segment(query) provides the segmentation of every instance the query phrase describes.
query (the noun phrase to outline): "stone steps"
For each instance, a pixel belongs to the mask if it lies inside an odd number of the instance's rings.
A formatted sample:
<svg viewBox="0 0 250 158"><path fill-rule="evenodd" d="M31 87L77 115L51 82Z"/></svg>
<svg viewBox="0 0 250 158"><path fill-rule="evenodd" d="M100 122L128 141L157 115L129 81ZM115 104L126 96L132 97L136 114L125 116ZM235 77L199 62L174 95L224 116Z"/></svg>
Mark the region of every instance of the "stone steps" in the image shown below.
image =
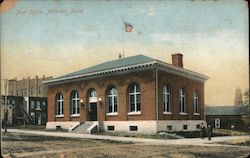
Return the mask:
<svg viewBox="0 0 250 158"><path fill-rule="evenodd" d="M92 126L94 122L84 122L84 123L78 126L73 130L71 131L74 133L88 134L87 133L87 129L91 126Z"/></svg>

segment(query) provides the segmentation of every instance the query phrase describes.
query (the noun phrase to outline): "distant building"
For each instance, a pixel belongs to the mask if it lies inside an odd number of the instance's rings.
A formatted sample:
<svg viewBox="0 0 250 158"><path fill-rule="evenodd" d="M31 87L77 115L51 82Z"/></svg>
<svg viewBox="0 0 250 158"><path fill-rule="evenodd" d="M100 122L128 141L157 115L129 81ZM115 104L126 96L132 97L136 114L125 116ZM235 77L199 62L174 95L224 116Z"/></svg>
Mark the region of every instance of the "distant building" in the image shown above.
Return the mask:
<svg viewBox="0 0 250 158"><path fill-rule="evenodd" d="M2 101L1 108L2 116L1 120L3 120L4 113L8 108L8 124L12 125L23 124L28 124L45 125L47 121L47 98L43 97L32 97L12 96L7 96L7 100L4 95L3 97L2 95Z"/></svg>
<svg viewBox="0 0 250 158"><path fill-rule="evenodd" d="M30 79L30 77L26 78L24 78L21 80L17 80L17 78L9 80L8 85L8 95L11 96L19 96L36 97L47 97L47 89L46 85L42 84L43 81L53 78L51 77L45 77L45 74L42 78L38 78L38 76L37 75L34 79Z"/></svg>
<svg viewBox="0 0 250 158"><path fill-rule="evenodd" d="M172 65L165 62L142 55L138 55L105 62L101 64L43 82L48 86L48 117L47 128L63 128L71 130L85 125L88 126L90 122L98 122L89 126L88 130L93 127L99 127L99 129L107 131L120 131L150 133L154 133L162 131L187 131L198 130L200 124L204 122L204 83L209 77L183 68L182 54L172 54Z"/></svg>
<svg viewBox="0 0 250 158"><path fill-rule="evenodd" d="M205 106L205 113L207 124L212 126L213 128L232 129L238 129L243 130L248 128L244 125L243 119L242 121L242 116L247 114L248 111L246 111L244 106Z"/></svg>

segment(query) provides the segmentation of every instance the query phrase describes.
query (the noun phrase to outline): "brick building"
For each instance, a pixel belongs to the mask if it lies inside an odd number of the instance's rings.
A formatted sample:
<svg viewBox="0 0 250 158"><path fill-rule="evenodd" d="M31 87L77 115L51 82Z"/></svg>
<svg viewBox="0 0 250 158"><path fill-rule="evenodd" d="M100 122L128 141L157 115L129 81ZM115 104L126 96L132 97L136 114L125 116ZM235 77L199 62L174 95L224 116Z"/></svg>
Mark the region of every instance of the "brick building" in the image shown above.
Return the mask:
<svg viewBox="0 0 250 158"><path fill-rule="evenodd" d="M48 87L48 117L47 128L54 128L59 127L68 129L72 129L78 125L91 121L98 121L99 128L106 131L136 131L146 133L154 133L162 131L196 130L199 124L204 121L204 83L209 77L183 68L182 54L172 54L172 60L173 64L168 64L159 60L148 57L143 55L139 55L110 61L56 78L44 82Z"/></svg>
<svg viewBox="0 0 250 158"><path fill-rule="evenodd" d="M45 77L45 75L44 74L42 78L38 78L38 76L37 76L33 79L29 78L31 77L24 78L21 80L17 80L17 78L9 80L8 85L8 95L11 96L21 96L38 97L47 97L47 89L46 85L42 84L43 81L53 78L51 77Z"/></svg>

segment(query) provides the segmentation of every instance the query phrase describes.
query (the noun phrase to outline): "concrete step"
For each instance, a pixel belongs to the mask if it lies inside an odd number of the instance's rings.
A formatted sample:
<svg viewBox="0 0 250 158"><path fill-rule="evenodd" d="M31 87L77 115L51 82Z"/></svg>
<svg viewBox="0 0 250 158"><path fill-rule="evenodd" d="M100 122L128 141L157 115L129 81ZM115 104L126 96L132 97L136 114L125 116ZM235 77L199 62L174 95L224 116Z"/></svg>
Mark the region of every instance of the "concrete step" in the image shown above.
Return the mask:
<svg viewBox="0 0 250 158"><path fill-rule="evenodd" d="M87 134L87 129L91 126L93 126L91 125L95 122L84 122L84 123L78 126L73 130L71 131L74 133L78 133Z"/></svg>

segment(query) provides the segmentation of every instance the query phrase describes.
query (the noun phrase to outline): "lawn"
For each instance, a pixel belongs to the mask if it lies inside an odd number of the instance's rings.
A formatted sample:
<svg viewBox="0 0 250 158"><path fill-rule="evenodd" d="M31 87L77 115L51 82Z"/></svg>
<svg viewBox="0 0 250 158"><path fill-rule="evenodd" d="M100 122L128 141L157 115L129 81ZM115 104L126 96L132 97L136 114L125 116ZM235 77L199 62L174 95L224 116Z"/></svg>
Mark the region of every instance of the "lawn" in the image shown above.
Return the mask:
<svg viewBox="0 0 250 158"><path fill-rule="evenodd" d="M246 157L249 153L249 149L240 147L214 147L190 146L186 145L178 146L170 145L166 146L162 146L139 143L124 142L101 140L82 139L74 138L67 138L47 136L28 135L16 133L8 133L4 135L3 134L2 149L4 157L35 157L39 158L43 157L54 158L60 157L69 158L73 157L94 158L138 158L142 157L155 158L159 158L168 157L177 158L212 157L220 158L225 157L229 158L242 157Z"/></svg>

